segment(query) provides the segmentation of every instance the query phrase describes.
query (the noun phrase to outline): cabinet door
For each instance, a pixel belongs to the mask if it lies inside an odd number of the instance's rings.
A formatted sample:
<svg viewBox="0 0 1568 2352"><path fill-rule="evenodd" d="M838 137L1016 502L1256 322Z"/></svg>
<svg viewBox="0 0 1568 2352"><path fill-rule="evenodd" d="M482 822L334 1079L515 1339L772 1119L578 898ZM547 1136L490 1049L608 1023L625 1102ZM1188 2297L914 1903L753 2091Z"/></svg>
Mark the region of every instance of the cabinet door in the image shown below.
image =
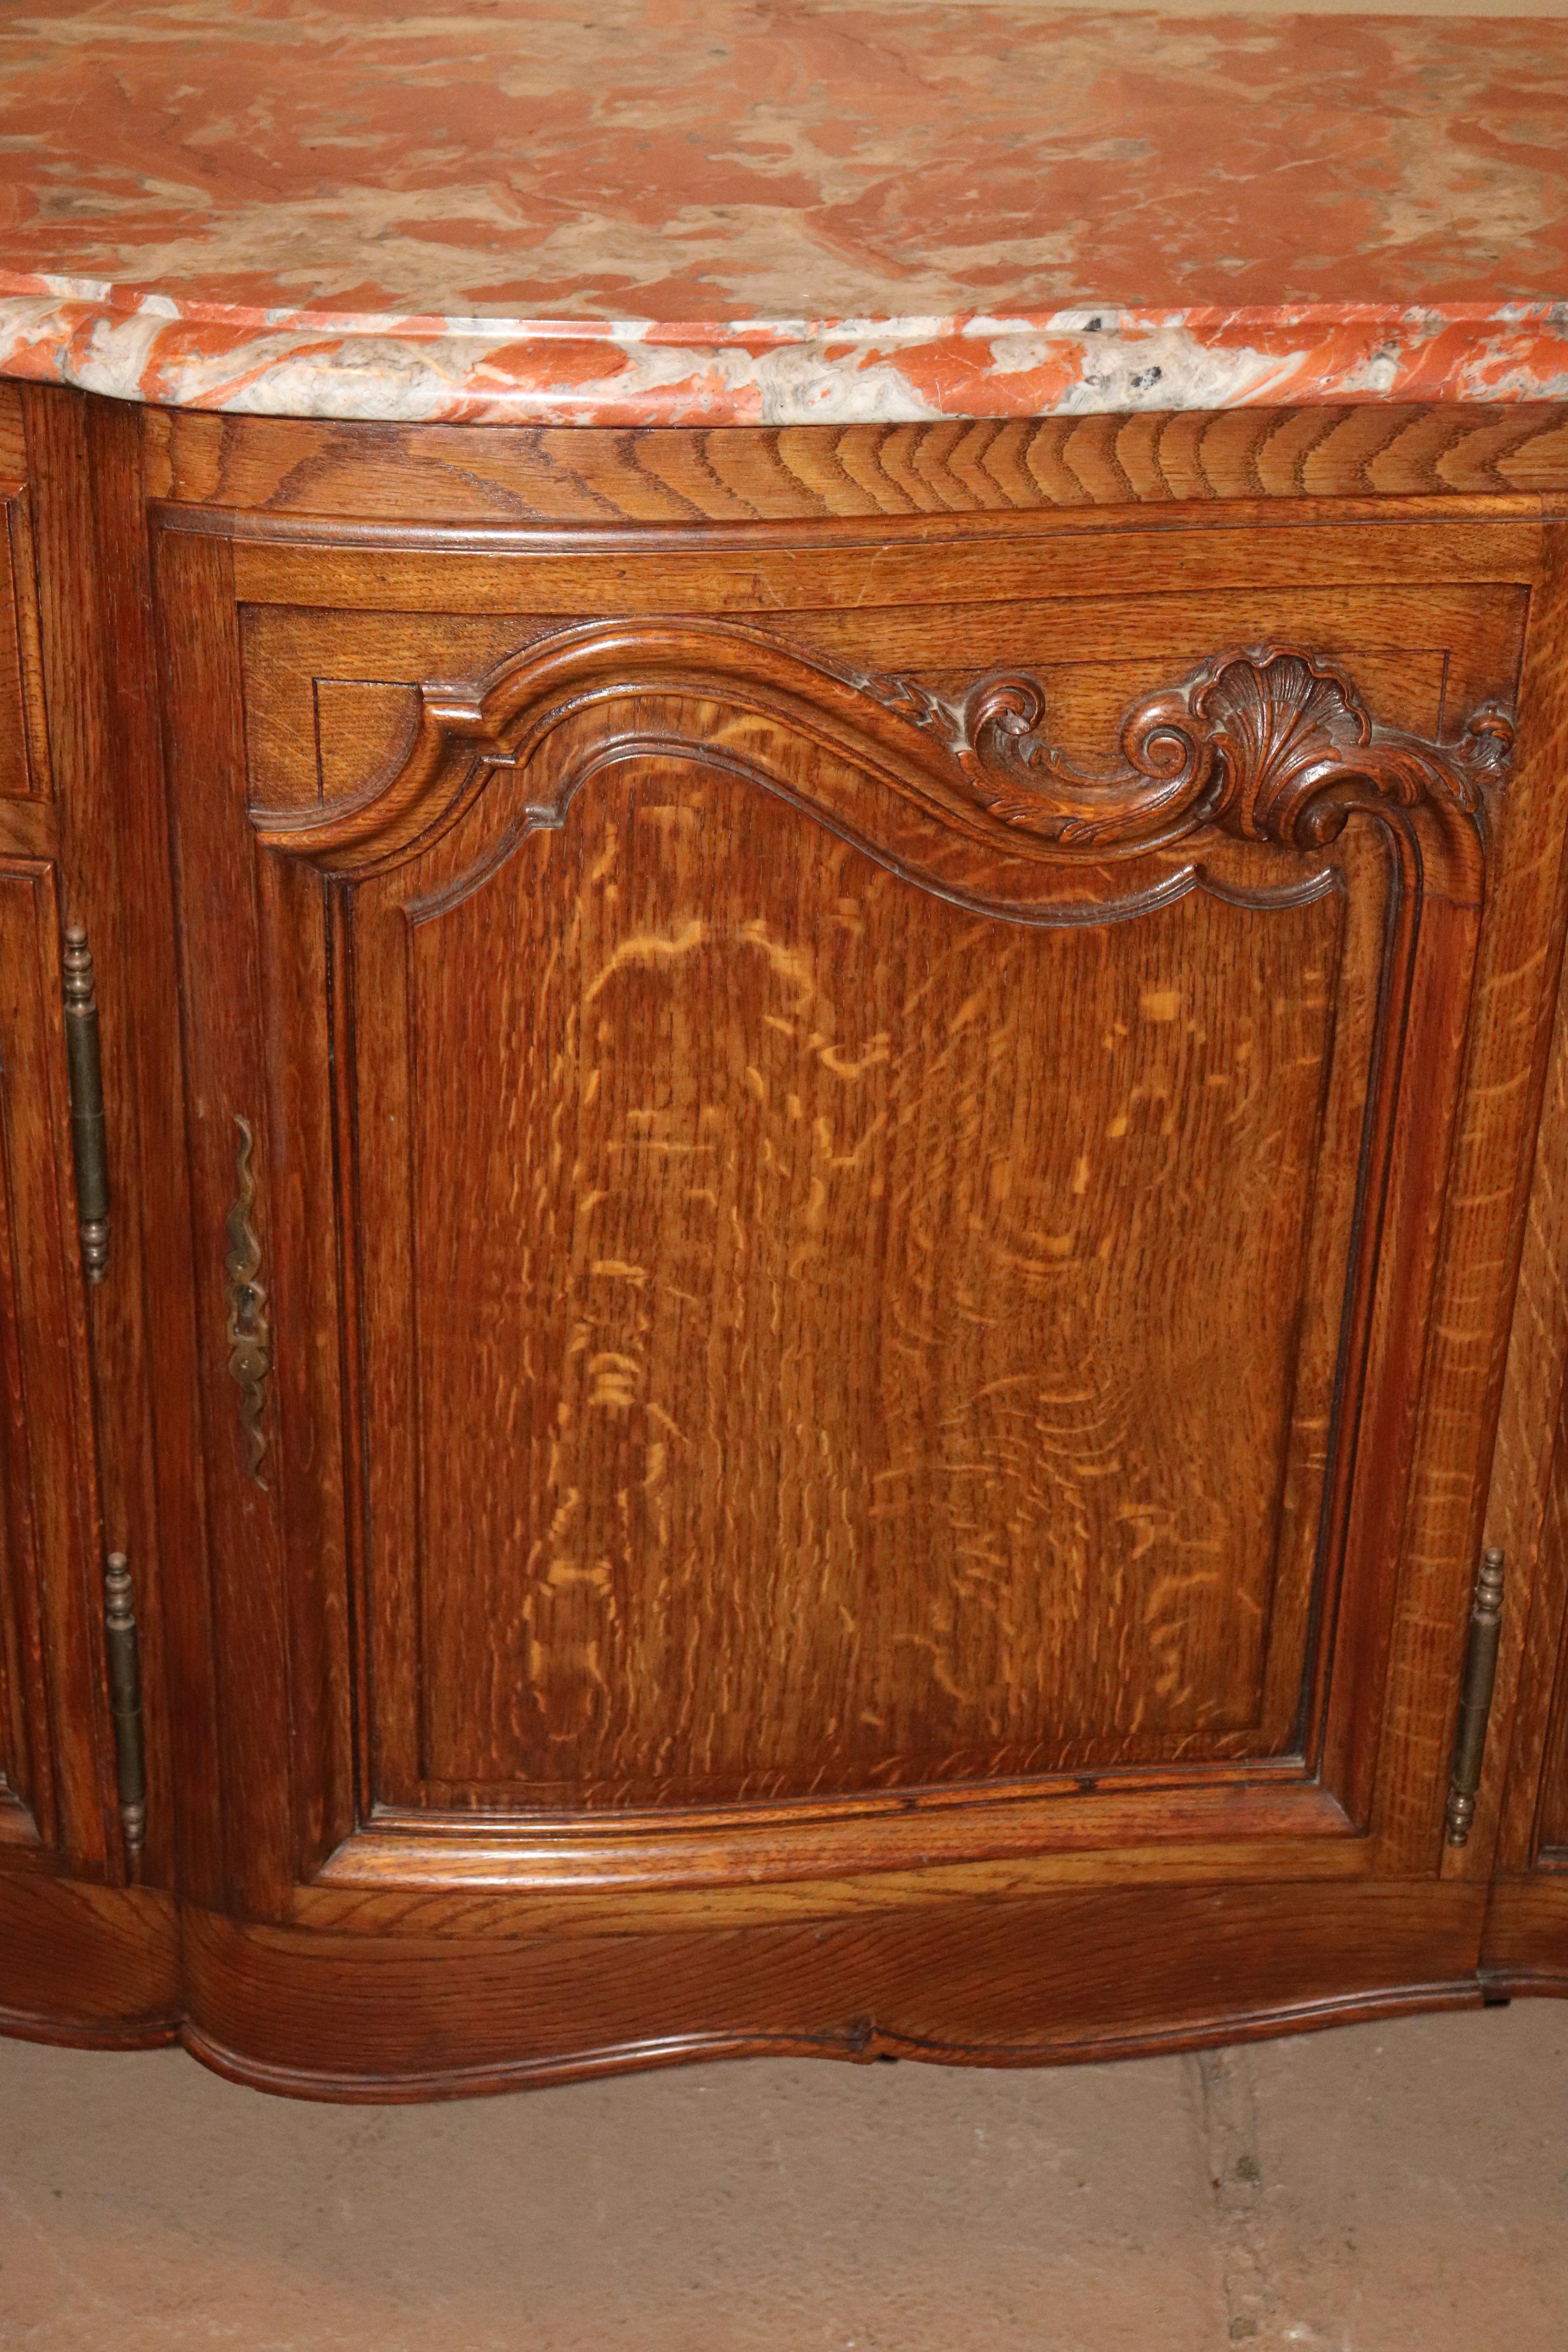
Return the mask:
<svg viewBox="0 0 1568 2352"><path fill-rule="evenodd" d="M95 1528L82 1313L69 1156L55 877L47 864L0 860L0 1460L5 1507L0 1518L0 1844L21 1853L52 1850L101 1864L106 1839L95 1742L97 1635L86 1583Z"/></svg>
<svg viewBox="0 0 1568 2352"><path fill-rule="evenodd" d="M1533 990L1505 947L1552 851L1509 747L1539 529L1475 520L1205 528L932 523L587 543L427 530L403 548L171 513L160 549L167 726L174 761L204 1347L204 1444L229 1754L224 1795L231 1880L253 1913L308 1916L312 1888L739 1885L1043 1853L1177 1875L1420 1880L1471 1961L1479 1916L1438 1887L1453 1702L1488 1467L1492 1369L1510 1306L1512 1192L1528 1162Z"/></svg>
<svg viewBox="0 0 1568 2352"><path fill-rule="evenodd" d="M129 1022L118 982L131 969L139 1016L155 1020L147 959L116 951L126 905L117 846L121 816L130 806L121 735L105 719L103 601L120 597L110 520L129 506L140 520L140 484L91 471L83 396L55 388L0 384L0 2028L65 2041L139 2045L168 2040L178 2008L178 1933L165 1882L169 1805L156 1801L149 1840L134 1738L121 1786L110 1715L105 1656L106 1550L127 1553L143 1655L160 1655L147 1595L154 1586L156 1521L123 1473L149 1457L156 1387L138 1349L142 1293ZM75 1179L68 1034L79 1051L100 1026L110 1202L79 1195ZM122 631L113 651L129 699L137 698L135 648ZM166 1740L153 1738L153 1794L163 1799ZM127 1727L134 1725L139 1676L122 1681ZM89 926L87 946L68 942L67 921ZM122 440L132 413L106 403ZM122 1664L135 1636L121 1630Z"/></svg>
<svg viewBox="0 0 1568 2352"><path fill-rule="evenodd" d="M98 1534L82 1270L72 1174L63 1006L58 822L47 760L30 505L16 394L7 386L0 402L0 1869L53 1872L64 1862L95 1875L104 1869L109 1834L97 1738L100 1648L91 1590ZM12 1988L0 1979L0 2008Z"/></svg>

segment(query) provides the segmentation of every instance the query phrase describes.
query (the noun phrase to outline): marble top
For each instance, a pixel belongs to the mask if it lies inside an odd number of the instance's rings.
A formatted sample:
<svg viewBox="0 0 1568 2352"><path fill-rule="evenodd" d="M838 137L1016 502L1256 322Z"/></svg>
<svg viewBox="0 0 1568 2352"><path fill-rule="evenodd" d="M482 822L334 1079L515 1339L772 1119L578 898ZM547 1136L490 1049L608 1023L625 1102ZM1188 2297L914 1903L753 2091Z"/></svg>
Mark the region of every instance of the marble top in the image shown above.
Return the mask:
<svg viewBox="0 0 1568 2352"><path fill-rule="evenodd" d="M1548 18L1059 13L1004 0L426 0L405 12L377 0L15 0L0 15L0 373L167 404L314 416L633 425L887 421L1341 401L1568 399L1568 22Z"/></svg>

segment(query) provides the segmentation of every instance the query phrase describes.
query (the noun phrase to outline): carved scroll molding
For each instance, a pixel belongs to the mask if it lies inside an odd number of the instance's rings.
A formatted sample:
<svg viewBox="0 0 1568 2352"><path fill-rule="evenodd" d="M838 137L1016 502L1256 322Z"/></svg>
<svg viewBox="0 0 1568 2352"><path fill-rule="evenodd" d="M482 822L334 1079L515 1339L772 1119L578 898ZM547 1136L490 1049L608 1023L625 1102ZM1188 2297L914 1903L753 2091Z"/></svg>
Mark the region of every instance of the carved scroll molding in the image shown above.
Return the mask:
<svg viewBox="0 0 1568 2352"><path fill-rule="evenodd" d="M245 1446L247 1474L257 1486L265 1489L268 1482L260 1474L268 1440L262 1424L266 1400L265 1385L270 1368L270 1328L267 1291L258 1279L263 1257L252 1220L256 1189L252 1162L254 1138L248 1120L237 1116L235 1122L240 1139L237 1153L237 1195L226 1221L226 1335L229 1347L228 1371L239 1389L238 1419Z"/></svg>
<svg viewBox="0 0 1568 2352"><path fill-rule="evenodd" d="M1375 725L1347 675L1310 652L1272 646L1222 655L1180 686L1152 695L1128 711L1120 732L1123 767L1102 778L1083 774L1048 740L1045 689L1027 674L983 677L960 699L947 699L908 679L864 676L863 689L941 740L983 805L1004 823L1066 846L1103 851L1111 845L1145 847L1206 821L1245 838L1315 847L1333 837L1356 800L1370 793L1403 806L1446 800L1468 814L1479 808L1483 782L1501 782L1512 747L1513 721L1495 706L1474 713L1457 744L1443 746Z"/></svg>
<svg viewBox="0 0 1568 2352"><path fill-rule="evenodd" d="M322 809L254 813L262 844L342 874L365 873L413 856L456 822L498 766L524 772L532 820L559 824L580 780L608 743L700 756L738 713L764 720L858 767L948 826L1009 857L1059 864L1113 860L1172 846L1205 829L1296 849L1323 848L1354 812L1421 820L1427 887L1472 902L1480 884L1480 791L1504 778L1514 736L1510 715L1492 705L1473 713L1452 741L1434 742L1376 723L1346 673L1308 649L1279 646L1229 650L1134 705L1121 725L1121 762L1103 776L1082 772L1049 740L1046 686L1028 673L990 673L953 698L911 679L851 670L736 623L635 621L575 626L538 641L503 665L473 698L426 687L416 742L405 761L355 796Z"/></svg>

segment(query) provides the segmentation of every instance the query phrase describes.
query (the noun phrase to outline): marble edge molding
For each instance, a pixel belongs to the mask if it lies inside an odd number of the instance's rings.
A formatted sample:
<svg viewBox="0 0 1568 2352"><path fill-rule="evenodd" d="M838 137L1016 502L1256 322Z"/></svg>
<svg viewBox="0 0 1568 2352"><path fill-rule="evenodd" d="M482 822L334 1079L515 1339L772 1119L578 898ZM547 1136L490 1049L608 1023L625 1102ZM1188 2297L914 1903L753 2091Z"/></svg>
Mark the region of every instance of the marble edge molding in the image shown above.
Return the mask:
<svg viewBox="0 0 1568 2352"><path fill-rule="evenodd" d="M677 321L388 315L235 306L80 278L0 272L0 373L157 405L321 419L626 426L891 423L1346 403L1500 402L1568 399L1568 299L1394 306L1327 302L1268 308L1079 306L1041 314Z"/></svg>

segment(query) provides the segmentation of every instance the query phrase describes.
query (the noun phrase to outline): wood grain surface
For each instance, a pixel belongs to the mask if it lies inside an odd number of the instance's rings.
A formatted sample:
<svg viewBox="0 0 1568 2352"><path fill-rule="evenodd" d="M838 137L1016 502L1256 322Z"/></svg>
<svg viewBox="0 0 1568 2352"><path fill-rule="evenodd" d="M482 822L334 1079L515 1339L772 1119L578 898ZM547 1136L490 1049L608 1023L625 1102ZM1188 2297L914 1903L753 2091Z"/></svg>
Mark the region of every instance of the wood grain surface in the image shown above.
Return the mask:
<svg viewBox="0 0 1568 2352"><path fill-rule="evenodd" d="M1559 1261L1567 1065L1556 1022L1568 812L1563 737L1568 410L1342 410L950 426L627 434L311 425L135 410L0 386L0 1328L6 1510L0 1570L0 2025L86 2040L181 2038L237 2077L310 2096L421 2097L765 2049L1014 2063L1177 2047L1521 1987L1568 1989L1568 1573L1554 1431L1568 1339ZM116 1188L114 1280L88 1303L76 1273L57 1000L60 912L85 914L99 959ZM142 1889L120 1890L95 1577L107 1544L131 1550L142 1609L152 1811ZM1446 1850L1442 1825L1471 1577L1483 1539L1510 1552L1502 1674L1471 1843Z"/></svg>
<svg viewBox="0 0 1568 2352"><path fill-rule="evenodd" d="M145 415L150 493L192 503L333 516L505 521L538 518L578 524L1001 512L1229 499L1562 494L1568 487L1568 407L1528 403L1496 407L1371 404L922 425L619 431L549 428L343 425L161 410Z"/></svg>
<svg viewBox="0 0 1568 2352"><path fill-rule="evenodd" d="M1277 1593L1281 1499L1331 1401L1332 1327L1298 1359L1333 1008L1341 986L1342 900L1331 892L1262 918L1194 893L1129 929L994 927L908 885L742 782L698 778L616 773L494 877L458 898L437 871L390 940L369 903L355 925L359 1133L409 1136L407 1158L364 1154L359 1216L378 1239L367 1367L372 1424L420 1429L418 1686L383 1794L509 1782L539 1801L671 1802L990 1778L1080 1765L1289 1751L1297 1734L1310 1547L1294 1543ZM371 1517L406 1528L406 1498L373 1470ZM386 1556L375 1562L379 1622L395 1608ZM377 1679L402 1717L395 1646ZM1342 1280L1347 1226L1318 1244ZM405 1248L418 1300L388 1277ZM1226 1279L1239 1256L1256 1270L1256 1295ZM466 1138L460 1185L443 1145Z"/></svg>
<svg viewBox="0 0 1568 2352"><path fill-rule="evenodd" d="M108 1836L101 1766L100 1651L92 1602L92 1570L99 1546L81 1280L69 1157L58 1155L55 1139L68 1131L58 904L54 874L44 865L0 866L0 1401L5 1506L0 1559L0 1749L5 1777L0 1797L0 1841L94 1873L103 1867Z"/></svg>
<svg viewBox="0 0 1568 2352"><path fill-rule="evenodd" d="M177 780L187 961L213 1232L235 1195L235 1118L257 1133L258 1226L279 1365L267 1396L265 1488L213 1440L212 1505L287 1581L297 1741L308 1742L290 1856L248 1854L249 1901L358 1848L379 1884L438 1855L444 1821L456 1871L480 1816L536 1822L566 1867L586 1868L594 1815L626 1810L707 1837L704 1875L791 1864L776 1811L868 1801L859 1864L902 1850L869 1799L969 1786L1011 1809L1039 1777L1158 1770L1169 1826L1216 1767L1294 1760L1309 1836L1319 1771L1356 1823L1371 1805L1399 1547L1463 1043L1486 851L1458 781L1364 793L1376 826L1331 824L1331 857L1273 817L1137 769L1185 668L1243 625L1337 648L1415 763L1459 760L1468 717L1510 696L1537 526L1463 508L1376 528L1213 535L1201 589L1184 540L1098 530L1088 595L1083 536L928 530L921 557L834 529L795 535L763 631L731 618L757 562L711 532L687 555L510 536L281 534L163 507L160 532ZM500 641L489 620L412 623L437 566L447 614L523 602L517 651L470 687L451 679L455 654ZM995 696L1062 741L1014 792ZM585 595L595 578L627 619L551 632L523 600ZM205 1381L215 1431L236 1409L214 1325ZM642 619L703 567L699 622ZM243 753L214 697L239 673L248 721ZM1235 1825L1268 1835L1281 1799L1250 1790ZM1018 1834L994 1805L972 1850ZM970 660L955 665L942 616L958 607ZM256 1738L279 1704L251 1676ZM1002 562L1034 601L997 603Z"/></svg>
<svg viewBox="0 0 1568 2352"><path fill-rule="evenodd" d="M715 1920L658 1934L489 1941L387 1935L369 1953L364 1937L246 1926L194 1910L185 1920L191 2014L182 2036L196 2054L238 2080L304 2096L382 2101L468 2095L693 2060L778 2053L870 2061L883 2054L952 2063L1030 2064L1149 2054L1430 2007L1479 2004L1473 1957L1483 1898L1479 1890L1382 1885L1337 1891L1287 1884L1084 1892L1042 1900L992 1900L729 1930Z"/></svg>
<svg viewBox="0 0 1568 2352"><path fill-rule="evenodd" d="M10 1855L0 1855L0 2031L32 2039L101 2048L152 2048L176 2039L183 2003L179 1921L175 1904L168 1895L143 1888L110 1887L16 1869Z"/></svg>

